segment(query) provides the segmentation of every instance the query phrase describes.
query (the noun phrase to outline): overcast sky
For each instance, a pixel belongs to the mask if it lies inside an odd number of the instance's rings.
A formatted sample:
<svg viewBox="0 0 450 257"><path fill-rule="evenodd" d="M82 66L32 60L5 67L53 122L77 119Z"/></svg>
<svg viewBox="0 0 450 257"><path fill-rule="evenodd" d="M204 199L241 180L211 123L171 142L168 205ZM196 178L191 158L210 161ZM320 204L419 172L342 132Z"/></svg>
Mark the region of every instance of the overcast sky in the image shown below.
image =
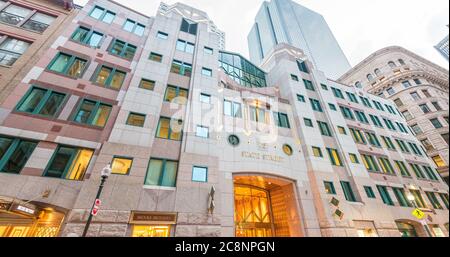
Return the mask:
<svg viewBox="0 0 450 257"><path fill-rule="evenodd" d="M294 0L297 2L315 11L320 13L324 16L352 65L356 64L375 51L387 46L398 45L406 48L448 69L449 64L433 47L449 33L447 26L449 22L449 0L314 0ZM235 52L248 56L248 49L246 39L258 10L263 0L164 0L169 4L180 2L184 3L206 12L218 27L226 33L226 49ZM155 16L160 0L115 0L123 4L150 16ZM76 4L84 5L88 0L74 0Z"/></svg>

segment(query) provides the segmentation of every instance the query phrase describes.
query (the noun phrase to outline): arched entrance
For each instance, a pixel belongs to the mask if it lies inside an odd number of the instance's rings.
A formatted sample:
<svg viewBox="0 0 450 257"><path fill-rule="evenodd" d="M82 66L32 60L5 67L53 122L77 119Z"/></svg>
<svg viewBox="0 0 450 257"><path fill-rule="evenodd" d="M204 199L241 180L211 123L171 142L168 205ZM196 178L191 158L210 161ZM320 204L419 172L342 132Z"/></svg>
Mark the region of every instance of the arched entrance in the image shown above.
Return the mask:
<svg viewBox="0 0 450 257"><path fill-rule="evenodd" d="M298 213L298 206L296 193L293 181L291 181L275 177L262 175L236 175L234 178L234 200L235 208L234 216L236 237L298 237L303 235L300 225L300 217Z"/></svg>
<svg viewBox="0 0 450 257"><path fill-rule="evenodd" d="M396 223L398 229L402 237L426 237L427 235L425 230L422 225L418 222L410 220L397 220Z"/></svg>
<svg viewBox="0 0 450 257"><path fill-rule="evenodd" d="M65 212L59 208L40 203L34 202L29 203L21 200L8 198L4 197L0 197L0 237L54 237L58 236L61 226L65 216Z"/></svg>

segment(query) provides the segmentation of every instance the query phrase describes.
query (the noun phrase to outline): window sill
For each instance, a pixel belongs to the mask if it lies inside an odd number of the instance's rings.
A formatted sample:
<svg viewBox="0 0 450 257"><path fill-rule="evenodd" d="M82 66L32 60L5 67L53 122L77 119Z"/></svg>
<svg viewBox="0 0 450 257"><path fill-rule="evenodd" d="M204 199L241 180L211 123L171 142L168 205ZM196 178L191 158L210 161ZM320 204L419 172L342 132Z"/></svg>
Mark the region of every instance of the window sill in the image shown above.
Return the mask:
<svg viewBox="0 0 450 257"><path fill-rule="evenodd" d="M83 74L79 77L73 77L66 74L50 70L51 69L45 69L45 73L46 72L57 75L67 78L74 80L78 80L79 79L83 76L84 72L83 70Z"/></svg>
<svg viewBox="0 0 450 257"><path fill-rule="evenodd" d="M111 87L109 87L105 85L92 81L91 80L91 84L95 86L101 87L105 89L114 90L112 91L120 92L121 89L123 85L118 89L115 89Z"/></svg>
<svg viewBox="0 0 450 257"><path fill-rule="evenodd" d="M159 190L172 191L176 191L176 187L168 187L158 186L154 186L144 185L143 187L144 189L153 190Z"/></svg>

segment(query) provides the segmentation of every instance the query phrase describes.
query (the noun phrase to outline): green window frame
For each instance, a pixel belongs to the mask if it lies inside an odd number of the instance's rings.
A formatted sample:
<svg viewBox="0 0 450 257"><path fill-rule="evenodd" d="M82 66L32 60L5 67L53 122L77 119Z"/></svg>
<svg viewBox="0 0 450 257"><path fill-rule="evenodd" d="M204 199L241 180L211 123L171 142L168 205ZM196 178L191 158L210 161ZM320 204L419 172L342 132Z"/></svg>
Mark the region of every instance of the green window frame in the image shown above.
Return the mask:
<svg viewBox="0 0 450 257"><path fill-rule="evenodd" d="M120 90L122 87L127 75L127 73L116 68L109 67L105 65L99 65L93 77L92 82L103 87L112 89L116 90Z"/></svg>
<svg viewBox="0 0 450 257"><path fill-rule="evenodd" d="M412 163L409 164L410 166L413 170L418 179L426 179L425 175L424 174L419 165Z"/></svg>
<svg viewBox="0 0 450 257"><path fill-rule="evenodd" d="M430 180L439 181L439 178L438 177L432 168L428 166L422 166L425 171L427 175Z"/></svg>
<svg viewBox="0 0 450 257"><path fill-rule="evenodd" d="M112 174L119 175L128 176L130 173L133 165L134 159L135 158L123 156L113 156L113 158L111 162L112 172ZM115 171L116 166L116 162L120 162L121 160L126 170L125 172L118 172L116 169Z"/></svg>
<svg viewBox="0 0 450 257"><path fill-rule="evenodd" d="M299 77L293 74L291 74L291 79L294 81L299 82Z"/></svg>
<svg viewBox="0 0 450 257"><path fill-rule="evenodd" d="M411 203L407 198L405 190L402 188L396 188L394 187L392 188L395 196L398 201L400 206L403 207L413 207Z"/></svg>
<svg viewBox="0 0 450 257"><path fill-rule="evenodd" d="M403 177L411 178L412 177L411 174L407 168L406 164L404 162L400 161L394 161L398 169Z"/></svg>
<svg viewBox="0 0 450 257"><path fill-rule="evenodd" d="M395 140L403 153L409 153L407 154L411 153L407 146L406 145L404 141L397 139L395 139Z"/></svg>
<svg viewBox="0 0 450 257"><path fill-rule="evenodd" d="M99 20L108 24L110 24L114 21L116 14L104 8L99 6L95 6L91 11L89 14L89 16L95 19Z"/></svg>
<svg viewBox="0 0 450 257"><path fill-rule="evenodd" d="M25 166L35 149L37 145L37 142L15 138L7 137L0 134L0 173L19 174Z"/></svg>
<svg viewBox="0 0 450 257"><path fill-rule="evenodd" d="M396 148L391 139L391 138L383 136L381 136L382 139L386 147L390 150L396 151Z"/></svg>
<svg viewBox="0 0 450 257"><path fill-rule="evenodd" d="M383 186L377 185L377 188L380 194L384 204L391 206L395 206L395 205L390 195L389 194L388 190L386 186Z"/></svg>
<svg viewBox="0 0 450 257"><path fill-rule="evenodd" d="M342 91L342 90L332 87L331 88L333 93L336 98L338 98L345 99L343 94Z"/></svg>
<svg viewBox="0 0 450 257"><path fill-rule="evenodd" d="M349 156L352 163L356 164L360 164L360 162L356 154L350 153L349 152Z"/></svg>
<svg viewBox="0 0 450 257"><path fill-rule="evenodd" d="M329 126L326 122L317 121L318 125L322 135L325 136L329 137L333 137L333 135Z"/></svg>
<svg viewBox="0 0 450 257"><path fill-rule="evenodd" d="M58 146L47 166L43 175L45 177L49 177L70 180L75 180L80 181L84 180L84 177L94 154L94 150L62 145L58 145ZM83 161L87 159L89 160L87 162Z"/></svg>
<svg viewBox="0 0 450 257"><path fill-rule="evenodd" d="M410 149L412 149L413 153L419 156L423 156L422 151L421 153L419 146L418 148L417 144L409 142L408 141L408 145L410 146Z"/></svg>
<svg viewBox="0 0 450 257"><path fill-rule="evenodd" d="M79 26L72 35L71 38L72 41L85 45L95 48L100 48L101 45L104 38L104 34L88 28L81 26Z"/></svg>
<svg viewBox="0 0 450 257"><path fill-rule="evenodd" d="M137 51L137 47L124 41L118 39L114 39L111 44L108 50L109 53L113 55L117 56L130 60L134 59L135 55Z"/></svg>
<svg viewBox="0 0 450 257"><path fill-rule="evenodd" d="M32 86L25 95L24 95L15 108L15 111L20 112L47 117L55 117L59 114L63 107L65 103L67 98L66 94L54 91L50 89L45 89L40 87Z"/></svg>
<svg viewBox="0 0 450 257"><path fill-rule="evenodd" d="M397 130L394 125L392 121L388 119L384 118L383 119L388 129L392 130L393 131L397 131Z"/></svg>
<svg viewBox="0 0 450 257"><path fill-rule="evenodd" d="M370 132L366 132L366 136L369 142L372 146L381 148L382 147L380 142L378 138L375 134Z"/></svg>
<svg viewBox="0 0 450 257"><path fill-rule="evenodd" d="M194 166L192 170L192 177L191 179L193 182L206 183L208 182L208 167Z"/></svg>
<svg viewBox="0 0 450 257"><path fill-rule="evenodd" d="M348 97L351 102L359 104L359 101L357 99L355 94L348 92L346 92L346 93Z"/></svg>
<svg viewBox="0 0 450 257"><path fill-rule="evenodd" d="M324 181L324 185L326 193L332 195L336 195L336 191L334 185L334 183L329 181Z"/></svg>
<svg viewBox="0 0 450 257"><path fill-rule="evenodd" d="M176 98L183 98L183 102L178 101L175 103L180 104L186 104L189 91L186 89L179 87L168 85L165 92L164 101L167 102L171 102Z"/></svg>
<svg viewBox="0 0 450 257"><path fill-rule="evenodd" d="M318 158L323 158L323 154L321 148L319 147L314 147L313 145L312 149L313 155L314 156Z"/></svg>
<svg viewBox="0 0 450 257"><path fill-rule="evenodd" d="M406 128L404 124L397 122L396 121L397 126L401 132L406 133L404 134L409 134L409 133Z"/></svg>
<svg viewBox="0 0 450 257"><path fill-rule="evenodd" d="M146 27L143 25L133 20L129 19L127 19L124 23L122 27L124 30L136 34L134 35L143 36L144 32Z"/></svg>
<svg viewBox="0 0 450 257"><path fill-rule="evenodd" d="M360 144L367 144L366 140L363 134L360 130L354 128L350 128L350 131L354 140L355 143Z"/></svg>
<svg viewBox="0 0 450 257"><path fill-rule="evenodd" d="M112 105L106 104L99 101L95 101L87 99L82 99L78 105L77 109L73 116L72 120L77 123L90 125L98 127L105 127L107 123L112 110Z"/></svg>
<svg viewBox="0 0 450 257"><path fill-rule="evenodd" d="M364 186L364 189L368 198L375 199L376 199L376 196L374 192L372 187L368 186Z"/></svg>
<svg viewBox="0 0 450 257"><path fill-rule="evenodd" d="M309 70L308 67L304 61L298 61L297 59L297 63L299 70L305 73L309 74Z"/></svg>
<svg viewBox="0 0 450 257"><path fill-rule="evenodd" d="M304 118L305 125L308 127L314 127L312 120L307 118Z"/></svg>
<svg viewBox="0 0 450 257"><path fill-rule="evenodd" d="M369 115L372 121L375 126L380 128L384 128L384 126L382 124L380 119L378 119L380 118L376 116L369 114L371 115Z"/></svg>
<svg viewBox="0 0 450 257"><path fill-rule="evenodd" d="M365 166L369 173L370 172L380 172L380 170L379 166L376 161L374 157L370 155L361 154L362 159Z"/></svg>
<svg viewBox="0 0 450 257"><path fill-rule="evenodd" d="M350 108L345 107L341 106L340 107L341 111L344 117L345 118L349 120L355 120L355 119L354 115L350 109Z"/></svg>
<svg viewBox="0 0 450 257"><path fill-rule="evenodd" d="M126 125L138 127L144 127L146 118L146 116L147 115L138 113L132 112L130 112L127 119L126 124Z"/></svg>
<svg viewBox="0 0 450 257"><path fill-rule="evenodd" d="M365 124L369 124L369 121L367 117L364 112L355 110L355 113L358 120L359 121Z"/></svg>
<svg viewBox="0 0 450 257"><path fill-rule="evenodd" d="M177 121L178 125L182 127L183 121L178 119L173 119L166 117L160 117L158 124L156 135L157 138L170 140L177 141L181 141L182 139L183 134L183 130L179 131L178 132L173 130L172 123L173 121Z"/></svg>
<svg viewBox="0 0 450 257"><path fill-rule="evenodd" d="M309 99L313 110L319 112L323 112L323 109L321 105L320 101L311 98Z"/></svg>
<svg viewBox="0 0 450 257"><path fill-rule="evenodd" d="M315 88L313 82L309 80L303 79L304 84L306 89L311 91L315 91Z"/></svg>
<svg viewBox="0 0 450 257"><path fill-rule="evenodd" d="M385 111L383 107L380 102L373 100L373 102L377 110L384 111Z"/></svg>
<svg viewBox="0 0 450 257"><path fill-rule="evenodd" d="M350 182L346 181L341 181L341 186L344 192L345 199L350 202L357 202L356 198L352 189Z"/></svg>
<svg viewBox="0 0 450 257"><path fill-rule="evenodd" d="M373 108L368 98L360 96L360 98L364 106L371 108Z"/></svg>
<svg viewBox="0 0 450 257"><path fill-rule="evenodd" d="M416 204L418 208L427 208L427 205L426 205L421 193L420 192L419 190L410 190L411 194L413 195L415 199L414 201Z"/></svg>
<svg viewBox="0 0 450 257"><path fill-rule="evenodd" d="M379 157L378 159L380 163L383 173L387 174L394 175L396 174L394 169L389 159L388 159L384 157Z"/></svg>
<svg viewBox="0 0 450 257"><path fill-rule="evenodd" d="M324 84L321 84L322 89L326 91L328 91L328 86Z"/></svg>
<svg viewBox="0 0 450 257"><path fill-rule="evenodd" d="M342 160L342 159L338 150L330 148L327 148L327 151L330 159L333 166L343 167L344 166Z"/></svg>
<svg viewBox="0 0 450 257"><path fill-rule="evenodd" d="M53 59L47 67L47 70L50 71L68 76L76 79L82 77L86 69L88 61L79 57L61 52L59 52Z"/></svg>
<svg viewBox="0 0 450 257"><path fill-rule="evenodd" d="M191 77L192 75L192 65L188 63L182 62L177 60L173 60L170 72L173 73L184 76Z"/></svg>
<svg viewBox="0 0 450 257"><path fill-rule="evenodd" d="M289 119L287 114L278 112L273 112L274 119L275 123L278 127L285 128L291 129L290 124Z"/></svg>
<svg viewBox="0 0 450 257"><path fill-rule="evenodd" d="M300 103L301 102L305 103L306 101L305 97L302 95L297 94L297 99Z"/></svg>
<svg viewBox="0 0 450 257"><path fill-rule="evenodd" d="M145 179L144 184L148 186L171 187L173 188L176 187L176 183L178 172L179 163L176 161L163 159L151 158L147 169L147 173Z"/></svg>
<svg viewBox="0 0 450 257"><path fill-rule="evenodd" d="M337 111L337 109L335 105L330 103L329 104L329 108L333 111Z"/></svg>
<svg viewBox="0 0 450 257"><path fill-rule="evenodd" d="M449 209L449 195L444 193L439 193L439 195L440 197L447 209Z"/></svg>
<svg viewBox="0 0 450 257"><path fill-rule="evenodd" d="M434 192L425 192L428 198L434 209L444 210L442 209L444 209L438 200Z"/></svg>

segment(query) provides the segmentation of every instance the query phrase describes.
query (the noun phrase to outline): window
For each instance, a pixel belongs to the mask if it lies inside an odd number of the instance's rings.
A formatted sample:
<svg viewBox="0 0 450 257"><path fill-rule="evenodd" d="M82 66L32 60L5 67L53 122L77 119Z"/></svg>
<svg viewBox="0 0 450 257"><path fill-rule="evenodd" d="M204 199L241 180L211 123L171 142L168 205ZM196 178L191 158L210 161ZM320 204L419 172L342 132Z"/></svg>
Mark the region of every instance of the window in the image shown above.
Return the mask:
<svg viewBox="0 0 450 257"><path fill-rule="evenodd" d="M12 25L17 25L20 23L27 17L31 14L32 10L14 4L10 4L9 6L4 9L0 12L0 21Z"/></svg>
<svg viewBox="0 0 450 257"><path fill-rule="evenodd" d="M396 148L392 140L391 139L391 138L383 136L381 136L382 139L387 148L390 150L396 151Z"/></svg>
<svg viewBox="0 0 450 257"><path fill-rule="evenodd" d="M301 95L297 95L297 100L301 102L306 102L305 97Z"/></svg>
<svg viewBox="0 0 450 257"><path fill-rule="evenodd" d="M273 114L275 123L278 127L285 128L290 128L290 125L288 115L284 113L274 112Z"/></svg>
<svg viewBox="0 0 450 257"><path fill-rule="evenodd" d="M403 141L398 139L395 139L395 140L403 153L410 153L410 151L406 145L407 144Z"/></svg>
<svg viewBox="0 0 450 257"><path fill-rule="evenodd" d="M443 210L443 208L439 201L438 200L435 193L431 192L425 192L428 198L434 209L439 209Z"/></svg>
<svg viewBox="0 0 450 257"><path fill-rule="evenodd" d="M358 88L362 88L362 83L360 81L356 81L358 82L355 82L355 87Z"/></svg>
<svg viewBox="0 0 450 257"><path fill-rule="evenodd" d="M348 92L346 92L347 95L351 102L355 103L359 103L359 101L357 99L355 94Z"/></svg>
<svg viewBox="0 0 450 257"><path fill-rule="evenodd" d="M321 148L317 147L312 147L313 156L319 158L323 158L323 154Z"/></svg>
<svg viewBox="0 0 450 257"><path fill-rule="evenodd" d="M396 166L400 172L403 177L411 177L411 175L404 162L400 161L395 161Z"/></svg>
<svg viewBox="0 0 450 257"><path fill-rule="evenodd" d="M380 162L383 173L388 174L395 175L395 172L393 167L389 159L383 157L379 157L381 158L378 158L379 162Z"/></svg>
<svg viewBox="0 0 450 257"><path fill-rule="evenodd" d="M169 35L168 34L164 32L158 31L157 34L157 38L164 40L167 40Z"/></svg>
<svg viewBox="0 0 450 257"><path fill-rule="evenodd" d="M126 123L127 125L139 127L144 127L146 117L147 116L143 114L133 113L131 112L128 117Z"/></svg>
<svg viewBox="0 0 450 257"><path fill-rule="evenodd" d="M421 104L423 105L419 105L419 106L424 113L426 114L431 112L431 111L427 104Z"/></svg>
<svg viewBox="0 0 450 257"><path fill-rule="evenodd" d="M441 136L443 139L445 143L449 144L449 133L444 133L446 134L441 134Z"/></svg>
<svg viewBox="0 0 450 257"><path fill-rule="evenodd" d="M403 188L395 188L394 186L393 190L394 194L396 197L400 205L400 206L405 207L413 207L411 203L407 198L405 191Z"/></svg>
<svg viewBox="0 0 450 257"><path fill-rule="evenodd" d="M406 65L406 64L403 59L400 59L398 60L401 65Z"/></svg>
<svg viewBox="0 0 450 257"><path fill-rule="evenodd" d="M183 122L180 120L173 119L162 117L161 117L159 121L158 127L157 130L157 137L163 139L167 139L177 141L181 141L182 135L182 126Z"/></svg>
<svg viewBox="0 0 450 257"><path fill-rule="evenodd" d="M291 156L293 155L293 150L291 146L287 144L284 144L282 147L283 151L286 155Z"/></svg>
<svg viewBox="0 0 450 257"><path fill-rule="evenodd" d="M412 168L418 179L426 179L426 178L422 170L419 165L412 163L409 164L411 168Z"/></svg>
<svg viewBox="0 0 450 257"><path fill-rule="evenodd" d="M305 125L308 127L314 127L313 124L312 120L310 119L304 118Z"/></svg>
<svg viewBox="0 0 450 257"><path fill-rule="evenodd" d="M315 99L310 99L311 105L313 110L319 112L323 112L322 106L321 105L319 101Z"/></svg>
<svg viewBox="0 0 450 257"><path fill-rule="evenodd" d="M143 36L145 30L145 26L141 24L135 22L135 21L128 19L127 19L124 24L123 27L124 30L130 32L131 32L139 36Z"/></svg>
<svg viewBox="0 0 450 257"><path fill-rule="evenodd" d="M26 95L21 100L16 108L17 111L22 112L50 117L56 117L57 113L59 113L66 98L66 94L56 92L48 89L44 89L36 87L32 87Z"/></svg>
<svg viewBox="0 0 450 257"><path fill-rule="evenodd" d="M439 155L432 157L432 158L438 168L442 168L447 166L444 161L440 155Z"/></svg>
<svg viewBox="0 0 450 257"><path fill-rule="evenodd" d="M173 187L175 187L176 183L177 174L178 166L178 162L168 160L154 159L150 159L149 165L147 170L147 174L145 180L145 185L150 186Z"/></svg>
<svg viewBox="0 0 450 257"><path fill-rule="evenodd" d="M337 109L335 105L330 103L329 106L330 109L334 111L337 111Z"/></svg>
<svg viewBox="0 0 450 257"><path fill-rule="evenodd" d="M367 74L367 76L366 76L369 82L375 81L374 80L374 76L371 74Z"/></svg>
<svg viewBox="0 0 450 257"><path fill-rule="evenodd" d="M36 12L33 16L22 25L22 27L31 30L41 33L45 31L56 18L52 16L38 12Z"/></svg>
<svg viewBox="0 0 450 257"><path fill-rule="evenodd" d="M211 96L207 94L201 93L200 96L200 102L207 104L210 104L211 102Z"/></svg>
<svg viewBox="0 0 450 257"><path fill-rule="evenodd" d="M417 85L421 85L423 83L419 80L421 79L414 79L415 84Z"/></svg>
<svg viewBox="0 0 450 257"><path fill-rule="evenodd" d="M435 128L438 129L443 128L443 127L442 123L437 119L439 118L434 118L436 119L431 119L430 121Z"/></svg>
<svg viewBox="0 0 450 257"><path fill-rule="evenodd" d="M366 144L366 142L365 138L360 130L352 128L350 128L351 133L353 138L355 142L355 143L360 144Z"/></svg>
<svg viewBox="0 0 450 257"><path fill-rule="evenodd" d="M202 68L202 75L209 77L212 77L212 70L207 68Z"/></svg>
<svg viewBox="0 0 450 257"><path fill-rule="evenodd" d="M361 101L362 101L364 106L371 108L372 108L372 106L368 98L360 96Z"/></svg>
<svg viewBox="0 0 450 257"><path fill-rule="evenodd" d="M0 136L0 172L14 174L19 174L26 164L38 143L30 141Z"/></svg>
<svg viewBox="0 0 450 257"><path fill-rule="evenodd" d="M195 50L195 44L178 39L180 40L177 41L176 48L179 52L180 51L188 53L193 54Z"/></svg>
<svg viewBox="0 0 450 257"><path fill-rule="evenodd" d="M67 54L63 53L59 53L52 61L48 67L49 70L55 72L59 73L75 78L80 78L82 75L86 67L87 61L81 58Z"/></svg>
<svg viewBox="0 0 450 257"><path fill-rule="evenodd" d="M347 135L347 132L345 128L340 126L338 126L338 130L340 134L345 135Z"/></svg>
<svg viewBox="0 0 450 257"><path fill-rule="evenodd" d="M442 107L440 106L438 102L432 102L432 104L435 108L437 111L442 111Z"/></svg>
<svg viewBox="0 0 450 257"><path fill-rule="evenodd" d="M394 100L394 102L398 107L402 107L404 105L400 98L398 98Z"/></svg>
<svg viewBox="0 0 450 257"><path fill-rule="evenodd" d="M379 118L379 117L373 115L369 115L374 125L380 128L383 128L383 126L380 119Z"/></svg>
<svg viewBox="0 0 450 257"><path fill-rule="evenodd" d="M214 54L214 50L213 49L208 47L204 47L204 53L209 55L213 55Z"/></svg>
<svg viewBox="0 0 450 257"><path fill-rule="evenodd" d="M422 90L423 94L428 98L432 98L432 96L429 92L428 90Z"/></svg>
<svg viewBox="0 0 450 257"><path fill-rule="evenodd" d="M350 183L346 181L340 181L342 188L343 189L346 200L352 202L356 202L356 198L354 194Z"/></svg>
<svg viewBox="0 0 450 257"><path fill-rule="evenodd" d="M368 186L364 186L365 191L368 198L375 199L376 197L374 192L372 188L373 187Z"/></svg>
<svg viewBox="0 0 450 257"><path fill-rule="evenodd" d="M155 87L155 83L157 82L154 81L145 79L141 79L139 86L139 88L153 91Z"/></svg>
<svg viewBox="0 0 450 257"><path fill-rule="evenodd" d="M397 131L392 121L388 119L384 118L383 119L383 120L388 129L389 129L393 131Z"/></svg>
<svg viewBox="0 0 450 257"><path fill-rule="evenodd" d="M387 89L387 93L390 95L394 95L396 93L394 89L391 87Z"/></svg>
<svg viewBox="0 0 450 257"><path fill-rule="evenodd" d="M20 6L13 4L11 4L0 12L0 21L12 25L18 25L22 24L21 27L30 30L41 33L45 31L55 19L55 17L45 14L39 12L35 12L30 18L30 16L33 12L33 10ZM0 6L2 6L4 1L0 1Z"/></svg>
<svg viewBox="0 0 450 257"><path fill-rule="evenodd" d="M412 86L410 82L408 81L403 81L402 84L404 87L404 88L408 88Z"/></svg>
<svg viewBox="0 0 450 257"><path fill-rule="evenodd" d="M402 112L402 114L405 118L407 121L414 119L414 117L409 111L406 111Z"/></svg>
<svg viewBox="0 0 450 257"><path fill-rule="evenodd" d="M335 149L327 148L327 151L331 161L334 166L343 166L343 165L339 152Z"/></svg>
<svg viewBox="0 0 450 257"><path fill-rule="evenodd" d="M173 73L178 74L184 76L191 77L192 71L192 65L187 63L179 62L181 61L174 60L171 67L171 73Z"/></svg>
<svg viewBox="0 0 450 257"><path fill-rule="evenodd" d="M315 91L315 88L312 82L308 80L303 79L304 84L306 88L307 89L313 91Z"/></svg>
<svg viewBox="0 0 450 257"><path fill-rule="evenodd" d="M207 182L208 172L208 168L202 167L200 167L194 166L192 172L192 181L195 182Z"/></svg>
<svg viewBox="0 0 450 257"><path fill-rule="evenodd" d="M328 124L324 122L319 121L317 122L322 135L325 136L332 137L332 133Z"/></svg>
<svg viewBox="0 0 450 257"><path fill-rule="evenodd" d="M344 117L347 119L351 120L355 120L354 114L352 112L350 108L346 107L340 106L341 111Z"/></svg>
<svg viewBox="0 0 450 257"><path fill-rule="evenodd" d="M104 35L103 34L87 28L83 27L79 27L74 33L71 38L72 40L89 46L95 48L99 48Z"/></svg>
<svg viewBox="0 0 450 257"><path fill-rule="evenodd" d="M449 196L448 194L440 193L439 194L439 195L441 199L444 203L447 209L449 209Z"/></svg>
<svg viewBox="0 0 450 257"><path fill-rule="evenodd" d="M339 98L344 99L344 96L341 90L333 87L331 88L333 93L335 97Z"/></svg>
<svg viewBox="0 0 450 257"><path fill-rule="evenodd" d="M391 62L388 62L389 67L391 68L395 68L396 66L396 65L393 61L389 61Z"/></svg>
<svg viewBox="0 0 450 257"><path fill-rule="evenodd" d="M58 178L70 180L83 180L87 169L94 153L94 151L89 149L82 149L73 147L65 146L58 146L58 147L49 163L49 164L43 176L47 177Z"/></svg>
<svg viewBox="0 0 450 257"><path fill-rule="evenodd" d="M396 121L397 126L401 132L406 133L404 134L409 134L407 128L406 130L406 126L404 124L397 122Z"/></svg>
<svg viewBox="0 0 450 257"><path fill-rule="evenodd" d="M324 84L321 84L322 89L328 91L328 86Z"/></svg>
<svg viewBox="0 0 450 257"><path fill-rule="evenodd" d="M298 76L291 74L291 79L297 82L299 81L299 80Z"/></svg>
<svg viewBox="0 0 450 257"><path fill-rule="evenodd" d="M415 154L419 156L423 156L423 155L420 150L418 146L414 143L408 142L408 143L410 147L414 153Z"/></svg>
<svg viewBox="0 0 450 257"><path fill-rule="evenodd" d="M259 107L251 106L249 108L250 116L250 120L260 123L270 124L270 119L269 112L266 110Z"/></svg>
<svg viewBox="0 0 450 257"><path fill-rule="evenodd" d="M421 99L420 95L416 92L414 92L410 93L410 94L414 101L415 100L416 101Z"/></svg>
<svg viewBox="0 0 450 257"><path fill-rule="evenodd" d="M434 147L428 138L425 139L421 141L421 142L427 151L435 150L434 149Z"/></svg>
<svg viewBox="0 0 450 257"><path fill-rule="evenodd" d="M198 125L196 129L196 136L202 138L209 138L209 129L208 127L200 126Z"/></svg>
<svg viewBox="0 0 450 257"><path fill-rule="evenodd" d="M161 63L163 58L163 56L162 55L157 53L151 52L149 58L149 60L156 62L157 62Z"/></svg>
<svg viewBox="0 0 450 257"><path fill-rule="evenodd" d="M366 168L369 172L379 172L380 170L378 165L373 156L362 154L362 159L364 164Z"/></svg>
<svg viewBox="0 0 450 257"><path fill-rule="evenodd" d="M384 109L380 102L373 100L373 102L377 110L384 111Z"/></svg>
<svg viewBox="0 0 450 257"><path fill-rule="evenodd" d="M427 175L430 180L439 181L439 179L437 175L435 173L431 167L427 166L423 166L423 168L425 171Z"/></svg>
<svg viewBox="0 0 450 257"><path fill-rule="evenodd" d="M419 208L427 208L426 204L425 203L419 190L410 190L411 194L415 197L415 202Z"/></svg>
<svg viewBox="0 0 450 257"><path fill-rule="evenodd" d="M99 67L96 72L93 82L105 87L117 90L120 90L122 86L126 76L126 73L115 68L113 68L105 66L99 66Z"/></svg>
<svg viewBox="0 0 450 257"><path fill-rule="evenodd" d="M182 31L193 35L197 35L198 24L186 19L183 19L182 21L181 28L180 30Z"/></svg>
<svg viewBox="0 0 450 257"><path fill-rule="evenodd" d="M25 41L20 40L8 37L4 37L6 38L2 41L0 40L0 61L0 65L11 66L16 62L29 47L31 44ZM2 38L0 34L0 38L1 39Z"/></svg>
<svg viewBox="0 0 450 257"><path fill-rule="evenodd" d="M80 104L77 111L74 116L73 120L78 123L86 124L100 127L104 127L106 124L112 109L111 105L104 104L100 102L88 100L84 99Z"/></svg>
<svg viewBox="0 0 450 257"><path fill-rule="evenodd" d="M132 168L133 158L123 157L114 157L112 161L112 174L122 175L126 175L130 174L131 166Z"/></svg>
<svg viewBox="0 0 450 257"><path fill-rule="evenodd" d="M356 111L355 109L355 113L358 120L359 121L366 124L369 124L369 119L368 121L367 117L364 112L360 111Z"/></svg>
<svg viewBox="0 0 450 257"><path fill-rule="evenodd" d="M233 102L226 100L224 100L224 114L227 116L235 117L237 118L241 118L242 116L242 108L240 103Z"/></svg>
<svg viewBox="0 0 450 257"><path fill-rule="evenodd" d="M327 194L334 195L336 195L336 191L334 185L334 183L332 182L324 181L325 190Z"/></svg>
<svg viewBox="0 0 450 257"><path fill-rule="evenodd" d="M298 66L299 70L305 73L309 73L309 70L305 62L303 61L297 61Z"/></svg>
<svg viewBox="0 0 450 257"><path fill-rule="evenodd" d="M134 57L137 50L137 47L133 45L120 40L114 39L109 49L109 53L122 57L128 60L132 60Z"/></svg>
<svg viewBox="0 0 450 257"><path fill-rule="evenodd" d="M101 7L97 6L91 11L90 16L93 17L93 18L104 22L110 24L112 23L114 19L116 14Z"/></svg>
<svg viewBox="0 0 450 257"><path fill-rule="evenodd" d="M393 202L391 197L390 196L386 186L382 186L378 185L377 187L382 199L385 204L390 206L394 206L394 202Z"/></svg>
<svg viewBox="0 0 450 257"><path fill-rule="evenodd" d="M164 100L166 102L173 102L179 104L186 104L188 95L188 90L183 88L172 86L168 85L166 90Z"/></svg>
<svg viewBox="0 0 450 257"><path fill-rule="evenodd" d="M355 164L359 164L360 163L356 154L349 153L349 155L351 162Z"/></svg>

